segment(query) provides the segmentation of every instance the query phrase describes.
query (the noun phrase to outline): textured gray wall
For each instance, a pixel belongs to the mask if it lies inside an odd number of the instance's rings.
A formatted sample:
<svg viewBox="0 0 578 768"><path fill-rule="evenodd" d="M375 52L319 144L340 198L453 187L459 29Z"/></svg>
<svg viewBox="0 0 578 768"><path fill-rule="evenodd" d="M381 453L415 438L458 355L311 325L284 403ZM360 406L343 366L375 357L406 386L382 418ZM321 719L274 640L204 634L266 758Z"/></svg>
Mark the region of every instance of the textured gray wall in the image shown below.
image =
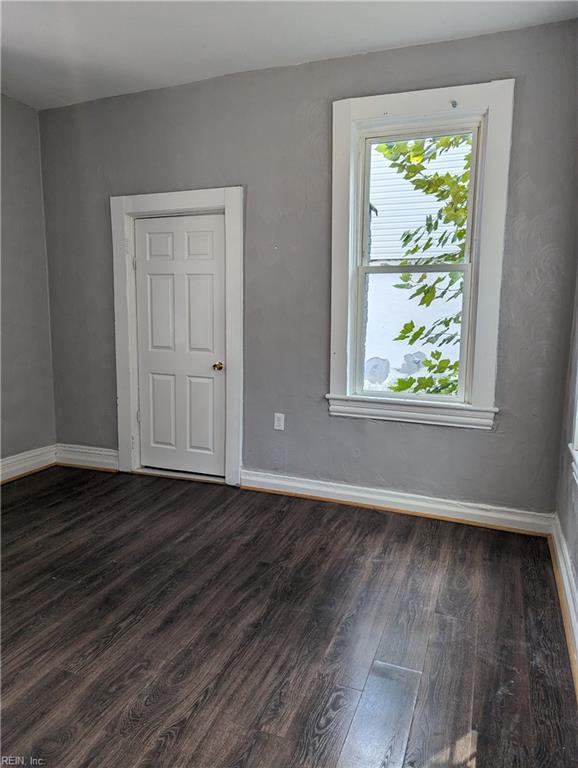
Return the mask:
<svg viewBox="0 0 578 768"><path fill-rule="evenodd" d="M116 195L242 184L246 187L245 366L244 462L247 467L546 511L554 508L563 387L575 267L572 249L571 162L574 151L575 67L575 24L565 23L483 37L239 75L43 112L41 120L50 279L58 436L61 441L116 447L112 256L108 197ZM498 423L494 432L329 417L324 396L329 387L331 101L342 98L476 82L516 77L515 108L497 382ZM273 411L287 412L286 432L273 432Z"/></svg>
<svg viewBox="0 0 578 768"><path fill-rule="evenodd" d="M2 334L2 425L1 456L7 456L55 443L54 403L50 337L47 270L40 162L40 150L37 113L32 109L2 95L2 178L1 182L2 310L1 318Z"/></svg>

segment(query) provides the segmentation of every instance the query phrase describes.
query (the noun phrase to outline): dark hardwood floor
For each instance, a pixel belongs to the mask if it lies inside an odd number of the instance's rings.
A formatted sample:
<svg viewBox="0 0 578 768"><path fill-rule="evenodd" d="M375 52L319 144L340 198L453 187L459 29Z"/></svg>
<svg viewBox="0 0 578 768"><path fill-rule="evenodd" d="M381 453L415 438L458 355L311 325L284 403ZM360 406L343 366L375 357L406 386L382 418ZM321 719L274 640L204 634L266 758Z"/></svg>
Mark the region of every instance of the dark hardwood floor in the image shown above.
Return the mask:
<svg viewBox="0 0 578 768"><path fill-rule="evenodd" d="M578 764L578 720L570 667L547 542L543 539L419 518L160 478L54 468L3 486L2 543L2 754L40 758L46 768L181 768L423 768L575 768Z"/></svg>

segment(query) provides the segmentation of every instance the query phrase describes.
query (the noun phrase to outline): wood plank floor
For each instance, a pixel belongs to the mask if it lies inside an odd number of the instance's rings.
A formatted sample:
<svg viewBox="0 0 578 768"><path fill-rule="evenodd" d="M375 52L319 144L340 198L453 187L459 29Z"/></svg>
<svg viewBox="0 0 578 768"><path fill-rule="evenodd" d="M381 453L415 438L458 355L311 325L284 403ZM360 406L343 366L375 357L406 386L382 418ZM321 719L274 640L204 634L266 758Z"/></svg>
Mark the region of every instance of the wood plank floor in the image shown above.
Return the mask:
<svg viewBox="0 0 578 768"><path fill-rule="evenodd" d="M570 669L547 542L542 539L425 519L162 478L54 468L3 486L2 754L41 759L47 768L181 768L575 768L578 764L578 719Z"/></svg>

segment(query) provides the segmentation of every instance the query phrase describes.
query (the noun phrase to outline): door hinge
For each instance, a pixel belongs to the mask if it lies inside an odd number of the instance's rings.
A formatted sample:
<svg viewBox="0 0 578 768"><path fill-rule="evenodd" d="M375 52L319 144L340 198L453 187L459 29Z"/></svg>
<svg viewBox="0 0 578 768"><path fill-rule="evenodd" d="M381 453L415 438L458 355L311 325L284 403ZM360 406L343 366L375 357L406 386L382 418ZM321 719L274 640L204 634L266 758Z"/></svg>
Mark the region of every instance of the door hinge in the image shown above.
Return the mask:
<svg viewBox="0 0 578 768"><path fill-rule="evenodd" d="M134 271L136 272L137 262L136 255L133 255L132 260L132 266Z"/></svg>
<svg viewBox="0 0 578 768"><path fill-rule="evenodd" d="M140 410L137 410L136 417L137 422L140 426L141 422L141 414Z"/></svg>

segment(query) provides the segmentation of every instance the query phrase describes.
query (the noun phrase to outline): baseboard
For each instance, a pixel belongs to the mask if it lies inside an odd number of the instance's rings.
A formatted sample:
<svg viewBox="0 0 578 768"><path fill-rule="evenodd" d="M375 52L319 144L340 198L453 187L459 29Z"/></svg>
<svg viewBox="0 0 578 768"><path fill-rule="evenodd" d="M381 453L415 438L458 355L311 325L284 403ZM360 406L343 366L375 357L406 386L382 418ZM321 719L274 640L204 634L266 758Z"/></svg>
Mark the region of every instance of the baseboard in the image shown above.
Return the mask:
<svg viewBox="0 0 578 768"><path fill-rule="evenodd" d="M241 484L243 488L340 502L352 505L405 513L493 528L546 536L552 532L554 515L504 507L463 502L375 488L364 487L335 482L287 476L259 471L244 469L241 473Z"/></svg>
<svg viewBox="0 0 578 768"><path fill-rule="evenodd" d="M0 462L0 481L3 482L15 479L21 476L35 472L55 464L55 445L50 445L3 458Z"/></svg>
<svg viewBox="0 0 578 768"><path fill-rule="evenodd" d="M102 470L113 471L118 471L118 451L116 450L87 446L57 443L55 447L55 460L57 465L68 466L83 467Z"/></svg>
<svg viewBox="0 0 578 768"><path fill-rule="evenodd" d="M578 585L573 570L569 550L557 515L553 523L552 534L550 538L553 564L556 576L568 647L577 695L578 698Z"/></svg>
<svg viewBox="0 0 578 768"><path fill-rule="evenodd" d="M496 506L470 503L335 482L295 477L253 470L243 469L241 473L241 485L245 488L314 498L379 509L388 510L477 525L541 535L553 534L556 541L557 551L562 552L562 547L565 543L560 530L557 540L555 531L560 528L554 515ZM58 443L2 459L0 463L2 482L55 464L118 471L118 450Z"/></svg>

